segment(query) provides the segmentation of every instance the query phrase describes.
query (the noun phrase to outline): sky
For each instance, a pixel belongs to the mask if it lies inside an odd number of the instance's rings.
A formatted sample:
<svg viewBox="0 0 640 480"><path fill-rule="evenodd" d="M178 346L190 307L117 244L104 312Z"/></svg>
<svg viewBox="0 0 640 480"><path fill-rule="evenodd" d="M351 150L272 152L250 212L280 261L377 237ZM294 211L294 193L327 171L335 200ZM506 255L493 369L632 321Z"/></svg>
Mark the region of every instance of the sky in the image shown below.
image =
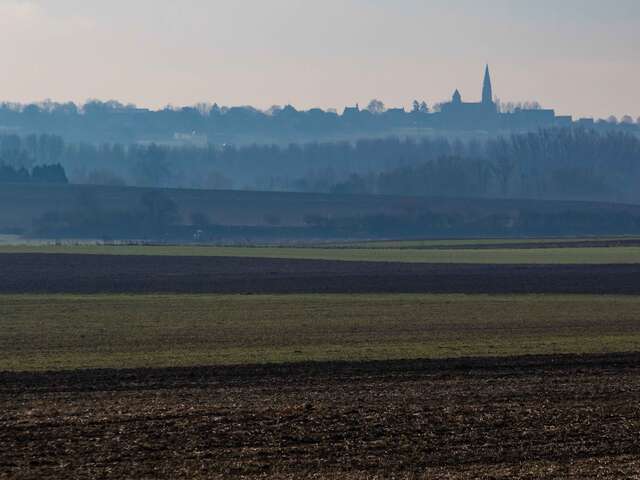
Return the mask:
<svg viewBox="0 0 640 480"><path fill-rule="evenodd" d="M495 95L502 101L537 101L561 114L598 117L640 115L640 0L34 0L0 0L0 100L16 102L110 100L154 108L216 102L221 105L251 105L261 108L290 104L300 109L315 107L339 109L378 97L388 107L409 106L414 98L431 104L449 99L454 89L459 88L465 101L480 100L484 63L490 63Z"/></svg>

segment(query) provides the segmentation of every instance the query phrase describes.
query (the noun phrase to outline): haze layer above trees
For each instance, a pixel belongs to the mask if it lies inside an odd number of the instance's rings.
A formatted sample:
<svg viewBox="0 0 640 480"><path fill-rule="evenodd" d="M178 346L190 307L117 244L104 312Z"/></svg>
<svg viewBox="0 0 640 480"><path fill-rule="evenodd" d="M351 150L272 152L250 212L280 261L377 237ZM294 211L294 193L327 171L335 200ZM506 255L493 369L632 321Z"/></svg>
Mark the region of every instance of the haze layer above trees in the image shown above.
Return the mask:
<svg viewBox="0 0 640 480"><path fill-rule="evenodd" d="M362 140L352 143L347 142L294 144L284 147L269 145L207 147L105 144L100 146L68 143L58 136L46 135L21 137L14 135L0 136L0 164L4 165L5 181L19 182L29 180L25 174L36 165L62 164L71 183L89 184L218 189L242 189L282 191L389 194L397 195L486 197L589 200L640 203L640 138L618 131L601 132L579 129L550 129L534 133L518 134L486 140L452 141L445 139L424 138L419 140L391 138ZM63 179L65 171L56 171L57 178Z"/></svg>

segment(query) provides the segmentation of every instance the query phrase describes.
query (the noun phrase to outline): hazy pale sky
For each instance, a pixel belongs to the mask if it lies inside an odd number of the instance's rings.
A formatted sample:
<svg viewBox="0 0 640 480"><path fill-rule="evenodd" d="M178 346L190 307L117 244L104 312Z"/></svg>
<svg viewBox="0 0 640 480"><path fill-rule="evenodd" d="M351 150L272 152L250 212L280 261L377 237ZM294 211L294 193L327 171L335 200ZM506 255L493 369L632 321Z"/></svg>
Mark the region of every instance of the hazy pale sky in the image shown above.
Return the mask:
<svg viewBox="0 0 640 480"><path fill-rule="evenodd" d="M26 102L46 99L82 102L89 98L112 99L155 108L169 104L188 105L203 101L229 105L252 105L263 108L290 103L299 108L344 106L379 98L389 106L409 106L414 98L432 103L449 98L456 87L468 102L480 98L484 62L490 62L496 96L503 100L535 100L564 114L579 116L640 115L640 0L0 0L1 100Z"/></svg>

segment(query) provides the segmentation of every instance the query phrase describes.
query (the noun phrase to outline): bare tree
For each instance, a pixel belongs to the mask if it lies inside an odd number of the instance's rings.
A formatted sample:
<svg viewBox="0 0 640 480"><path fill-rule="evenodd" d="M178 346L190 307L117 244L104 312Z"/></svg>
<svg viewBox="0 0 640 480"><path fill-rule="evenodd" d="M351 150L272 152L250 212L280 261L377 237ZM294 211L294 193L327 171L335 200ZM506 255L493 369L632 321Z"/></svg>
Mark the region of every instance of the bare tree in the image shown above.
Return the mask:
<svg viewBox="0 0 640 480"><path fill-rule="evenodd" d="M515 169L515 163L511 160L505 157L500 157L496 163L492 166L494 175L496 176L500 184L501 192L503 196L507 195L510 180Z"/></svg>
<svg viewBox="0 0 640 480"><path fill-rule="evenodd" d="M412 104L412 112L415 113L429 113L429 109L425 101L419 102L418 100L414 100Z"/></svg>
<svg viewBox="0 0 640 480"><path fill-rule="evenodd" d="M442 106L449 102L440 102L432 105L432 111L435 113L441 112L442 108Z"/></svg>
<svg viewBox="0 0 640 480"><path fill-rule="evenodd" d="M372 99L369 103L366 109L373 114L379 114L384 113L385 109L385 104L381 101L376 99Z"/></svg>
<svg viewBox="0 0 640 480"><path fill-rule="evenodd" d="M501 113L513 113L518 111L527 110L538 110L542 109L541 105L538 101L516 102L510 101L506 102L502 102L498 99L496 102Z"/></svg>

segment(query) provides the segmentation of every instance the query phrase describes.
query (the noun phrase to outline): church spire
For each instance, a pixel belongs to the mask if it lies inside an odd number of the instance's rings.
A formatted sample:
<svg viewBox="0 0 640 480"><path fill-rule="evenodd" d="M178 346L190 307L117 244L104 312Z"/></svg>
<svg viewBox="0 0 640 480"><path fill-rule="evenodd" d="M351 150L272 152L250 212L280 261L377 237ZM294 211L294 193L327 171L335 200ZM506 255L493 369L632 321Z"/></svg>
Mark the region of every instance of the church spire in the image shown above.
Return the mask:
<svg viewBox="0 0 640 480"><path fill-rule="evenodd" d="M487 63L485 71L482 94L482 104L493 104L493 97L491 81L489 68Z"/></svg>

